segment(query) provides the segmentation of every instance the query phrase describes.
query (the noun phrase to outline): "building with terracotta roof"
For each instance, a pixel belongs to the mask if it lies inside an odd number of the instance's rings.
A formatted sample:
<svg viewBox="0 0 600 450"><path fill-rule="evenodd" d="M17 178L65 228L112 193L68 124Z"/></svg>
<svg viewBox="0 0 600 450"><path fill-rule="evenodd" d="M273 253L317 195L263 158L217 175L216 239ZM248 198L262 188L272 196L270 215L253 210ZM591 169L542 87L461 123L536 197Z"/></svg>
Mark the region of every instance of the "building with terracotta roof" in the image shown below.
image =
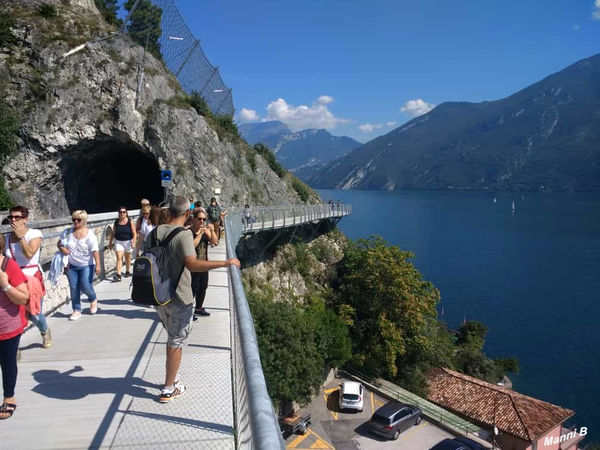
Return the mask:
<svg viewBox="0 0 600 450"><path fill-rule="evenodd" d="M447 369L439 367L429 372L427 377L429 386L429 400L479 425L488 431L490 436L494 436L494 426L499 431L494 443L503 450L577 450L577 445L585 436L586 430L569 429L563 426L563 422L575 415L574 411L557 406L481 380Z"/></svg>

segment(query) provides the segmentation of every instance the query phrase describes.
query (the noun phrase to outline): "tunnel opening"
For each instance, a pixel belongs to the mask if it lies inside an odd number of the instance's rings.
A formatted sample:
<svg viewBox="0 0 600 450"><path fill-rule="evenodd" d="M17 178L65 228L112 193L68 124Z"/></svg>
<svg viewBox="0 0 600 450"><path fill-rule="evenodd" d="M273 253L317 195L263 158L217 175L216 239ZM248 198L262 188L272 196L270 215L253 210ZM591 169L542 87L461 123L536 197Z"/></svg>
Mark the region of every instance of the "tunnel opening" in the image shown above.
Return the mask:
<svg viewBox="0 0 600 450"><path fill-rule="evenodd" d="M62 176L66 201L70 211L83 209L90 213L108 212L115 211L122 205L130 209L139 209L141 198L148 198L152 204L159 204L163 198L163 190L160 179L160 168L154 155L132 144L113 141L90 141L73 147L64 155L61 165Z"/></svg>

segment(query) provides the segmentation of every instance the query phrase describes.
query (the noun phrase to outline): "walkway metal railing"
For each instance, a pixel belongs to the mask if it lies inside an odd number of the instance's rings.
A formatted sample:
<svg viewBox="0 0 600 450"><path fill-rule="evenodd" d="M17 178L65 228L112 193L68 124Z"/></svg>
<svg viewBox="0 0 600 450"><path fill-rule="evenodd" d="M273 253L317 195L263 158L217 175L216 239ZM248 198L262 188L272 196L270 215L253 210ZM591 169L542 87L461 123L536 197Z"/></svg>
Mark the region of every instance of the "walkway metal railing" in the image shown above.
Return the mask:
<svg viewBox="0 0 600 450"><path fill-rule="evenodd" d="M42 266L50 262L55 252L58 250L56 244L63 231L73 225L70 217L62 217L64 218L35 221L28 221L27 227L41 230L43 234L40 262ZM100 277L105 279L106 273L106 269L104 261L104 254L103 250L107 249L109 235L114 222L118 217L117 211L113 212L93 214L88 215L87 227L96 233L99 239L100 261L102 272ZM12 232L10 225L0 225L0 234L4 234ZM129 210L128 214L132 220L136 220L139 215L139 210Z"/></svg>
<svg viewBox="0 0 600 450"><path fill-rule="evenodd" d="M351 214L352 210L351 205L347 204L333 203L335 204L303 205L277 206L278 207L266 206L256 207L250 210L250 217L246 218L242 213L241 220L243 227L242 229L244 233L250 232L289 227L330 218L339 218Z"/></svg>
<svg viewBox="0 0 600 450"><path fill-rule="evenodd" d="M241 273L235 266L230 266L229 270L231 281L231 302L233 322L232 330L233 376L235 410L237 437L237 448L285 449L276 415L269 397L262 368L253 321L243 287ZM225 218L227 257L236 257L236 246L242 235L249 232L295 226L300 224L341 217L351 213L351 205L328 205L297 205L278 207L256 207L251 210L250 221L245 218L243 208L231 208Z"/></svg>

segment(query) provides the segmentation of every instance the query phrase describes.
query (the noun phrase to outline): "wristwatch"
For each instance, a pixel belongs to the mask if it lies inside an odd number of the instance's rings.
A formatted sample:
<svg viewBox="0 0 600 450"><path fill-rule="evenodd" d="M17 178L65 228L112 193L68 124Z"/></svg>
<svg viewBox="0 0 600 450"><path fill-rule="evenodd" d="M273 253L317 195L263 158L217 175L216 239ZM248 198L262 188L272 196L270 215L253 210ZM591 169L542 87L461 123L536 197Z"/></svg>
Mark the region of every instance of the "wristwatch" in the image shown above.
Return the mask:
<svg viewBox="0 0 600 450"><path fill-rule="evenodd" d="M12 287L9 283L8 285L2 288L2 291L7 292Z"/></svg>

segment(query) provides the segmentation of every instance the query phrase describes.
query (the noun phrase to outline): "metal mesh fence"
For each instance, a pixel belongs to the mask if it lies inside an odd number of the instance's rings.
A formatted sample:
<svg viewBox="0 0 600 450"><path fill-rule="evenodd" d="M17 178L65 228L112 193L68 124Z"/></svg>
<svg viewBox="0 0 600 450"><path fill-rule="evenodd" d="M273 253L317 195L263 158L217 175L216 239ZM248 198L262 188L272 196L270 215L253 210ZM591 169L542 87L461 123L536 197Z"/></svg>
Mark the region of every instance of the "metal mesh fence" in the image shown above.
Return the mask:
<svg viewBox="0 0 600 450"><path fill-rule="evenodd" d="M163 58L168 68L177 78L186 93L198 92L203 98L214 115L233 115L234 109L232 94L232 90L225 85L220 75L219 70L210 63L203 51L198 40L189 29L173 0L149 0L155 5L162 9L161 29L162 33L159 42Z"/></svg>

